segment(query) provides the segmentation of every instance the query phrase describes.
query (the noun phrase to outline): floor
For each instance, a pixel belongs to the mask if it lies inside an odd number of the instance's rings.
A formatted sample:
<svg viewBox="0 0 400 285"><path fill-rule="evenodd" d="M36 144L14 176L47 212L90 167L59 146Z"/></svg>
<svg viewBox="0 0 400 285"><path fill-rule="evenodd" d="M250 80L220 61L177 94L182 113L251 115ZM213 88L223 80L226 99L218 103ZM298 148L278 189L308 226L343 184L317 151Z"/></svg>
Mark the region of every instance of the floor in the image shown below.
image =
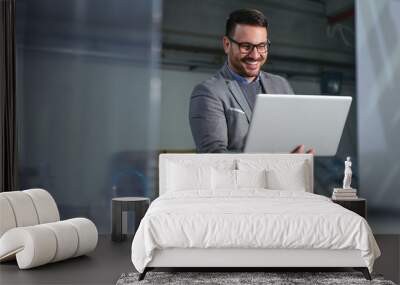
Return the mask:
<svg viewBox="0 0 400 285"><path fill-rule="evenodd" d="M15 262L11 262L0 264L0 285L17 284L115 284L121 273L135 271L130 260L130 251L131 239L118 243L112 242L109 236L103 235L99 237L99 243L97 249L89 255L44 266L28 270L19 270ZM393 281L398 284L400 283L400 235L377 235L376 239L382 252L382 256L376 261L374 271L383 274L385 278Z"/></svg>
<svg viewBox="0 0 400 285"><path fill-rule="evenodd" d="M19 284L115 284L122 273L135 271L130 259L130 252L131 240L118 243L112 242L110 236L100 235L98 245L95 251L87 256L83 256L27 270L19 270L15 262L11 262L0 264L0 285Z"/></svg>

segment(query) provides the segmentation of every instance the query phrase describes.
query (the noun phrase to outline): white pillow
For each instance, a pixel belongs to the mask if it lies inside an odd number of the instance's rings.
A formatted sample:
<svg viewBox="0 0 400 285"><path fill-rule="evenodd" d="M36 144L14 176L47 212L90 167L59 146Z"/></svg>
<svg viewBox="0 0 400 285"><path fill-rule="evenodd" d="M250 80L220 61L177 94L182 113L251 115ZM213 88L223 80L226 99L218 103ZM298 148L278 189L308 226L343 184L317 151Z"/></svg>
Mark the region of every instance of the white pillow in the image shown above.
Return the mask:
<svg viewBox="0 0 400 285"><path fill-rule="evenodd" d="M228 169L218 169L212 168L212 188L215 190L236 190L237 188L236 170Z"/></svg>
<svg viewBox="0 0 400 285"><path fill-rule="evenodd" d="M212 184L213 189L218 191L225 190L229 190L233 191L242 188L267 188L267 181L266 170L227 170L216 169L212 168Z"/></svg>
<svg viewBox="0 0 400 285"><path fill-rule="evenodd" d="M311 181L309 181L310 170L308 166L307 161L290 158L291 159L239 159L237 163L239 170L266 170L267 182L267 189L283 190L306 191L311 187Z"/></svg>
<svg viewBox="0 0 400 285"><path fill-rule="evenodd" d="M265 169L263 170L236 170L237 178L237 187L240 188L267 188L267 178L266 171Z"/></svg>
<svg viewBox="0 0 400 285"><path fill-rule="evenodd" d="M289 168L282 170L272 169L267 172L268 189L278 190L282 190L301 191L305 192L307 188L307 182L305 174L305 163L296 166L298 167Z"/></svg>
<svg viewBox="0 0 400 285"><path fill-rule="evenodd" d="M168 165L168 169L167 174L168 174L167 181L167 187L168 191L181 191L199 189L203 189L210 190L212 185L211 184L211 167L203 166L199 166L178 164L170 162Z"/></svg>

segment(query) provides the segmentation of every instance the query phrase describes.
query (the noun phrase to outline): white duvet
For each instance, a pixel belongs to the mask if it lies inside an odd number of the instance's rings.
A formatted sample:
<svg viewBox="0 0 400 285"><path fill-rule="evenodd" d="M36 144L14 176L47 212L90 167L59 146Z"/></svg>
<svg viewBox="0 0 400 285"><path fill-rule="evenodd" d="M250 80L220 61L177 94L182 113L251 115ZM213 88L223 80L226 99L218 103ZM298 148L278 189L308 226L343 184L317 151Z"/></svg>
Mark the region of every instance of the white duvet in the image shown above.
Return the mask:
<svg viewBox="0 0 400 285"><path fill-rule="evenodd" d="M141 273L152 258L155 249L176 248L247 248L336 249L359 249L367 267L372 272L374 260L380 256L380 251L373 236L370 228L365 219L354 213L339 206L326 197L305 192L250 189L243 190L212 193L193 191L172 192L162 195L153 202L141 222L132 243L132 261L136 269Z"/></svg>

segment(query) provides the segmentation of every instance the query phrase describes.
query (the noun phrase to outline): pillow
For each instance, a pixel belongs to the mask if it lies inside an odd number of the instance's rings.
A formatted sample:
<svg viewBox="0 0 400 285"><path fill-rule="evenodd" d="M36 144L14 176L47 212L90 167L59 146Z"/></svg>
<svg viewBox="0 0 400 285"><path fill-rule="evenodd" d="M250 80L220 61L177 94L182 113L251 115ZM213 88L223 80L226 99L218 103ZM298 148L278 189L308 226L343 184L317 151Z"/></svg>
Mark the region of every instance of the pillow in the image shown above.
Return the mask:
<svg viewBox="0 0 400 285"><path fill-rule="evenodd" d="M296 166L298 167L289 168L282 170L272 169L267 172L268 189L279 190L284 190L301 191L305 192L307 188L307 182L305 174L305 164L303 164Z"/></svg>
<svg viewBox="0 0 400 285"><path fill-rule="evenodd" d="M203 166L197 166L191 165L189 166L170 162L168 165L168 169L167 186L168 191L181 191L199 189L204 189L211 190L211 167Z"/></svg>
<svg viewBox="0 0 400 285"><path fill-rule="evenodd" d="M266 170L222 170L212 168L212 184L213 189L218 191L225 190L236 190L242 188L267 188L267 181Z"/></svg>
<svg viewBox="0 0 400 285"><path fill-rule="evenodd" d="M237 188L236 170L228 169L225 170L221 169L212 168L212 188L215 190L236 190Z"/></svg>
<svg viewBox="0 0 400 285"><path fill-rule="evenodd" d="M268 189L281 190L306 191L311 187L312 183L309 178L311 171L308 166L308 161L304 160L297 160L294 158L285 159L279 158L278 159L270 158L267 159L260 158L256 159L241 159L237 162L239 170L266 170L266 175L267 187Z"/></svg>
<svg viewBox="0 0 400 285"><path fill-rule="evenodd" d="M237 180L237 187L240 188L267 188L267 178L266 171L265 169L263 170L236 170Z"/></svg>

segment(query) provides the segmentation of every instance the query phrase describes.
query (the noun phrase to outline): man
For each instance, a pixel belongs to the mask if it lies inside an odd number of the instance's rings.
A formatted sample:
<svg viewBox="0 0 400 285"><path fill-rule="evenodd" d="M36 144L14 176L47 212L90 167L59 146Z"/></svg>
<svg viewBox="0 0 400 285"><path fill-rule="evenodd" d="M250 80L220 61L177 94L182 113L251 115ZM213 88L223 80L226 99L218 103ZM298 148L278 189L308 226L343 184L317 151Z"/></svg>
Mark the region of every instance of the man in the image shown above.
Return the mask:
<svg viewBox="0 0 400 285"><path fill-rule="evenodd" d="M223 40L224 51L227 55L227 61L220 71L211 78L196 86L191 94L189 117L192 133L198 152L242 152L243 150L257 94L261 93L268 94L294 94L288 82L282 77L261 71L262 65L266 62L270 44L268 37L268 22L264 15L259 11L251 9L241 9L231 13L226 23L226 31ZM293 152L304 152L304 146L300 145Z"/></svg>

